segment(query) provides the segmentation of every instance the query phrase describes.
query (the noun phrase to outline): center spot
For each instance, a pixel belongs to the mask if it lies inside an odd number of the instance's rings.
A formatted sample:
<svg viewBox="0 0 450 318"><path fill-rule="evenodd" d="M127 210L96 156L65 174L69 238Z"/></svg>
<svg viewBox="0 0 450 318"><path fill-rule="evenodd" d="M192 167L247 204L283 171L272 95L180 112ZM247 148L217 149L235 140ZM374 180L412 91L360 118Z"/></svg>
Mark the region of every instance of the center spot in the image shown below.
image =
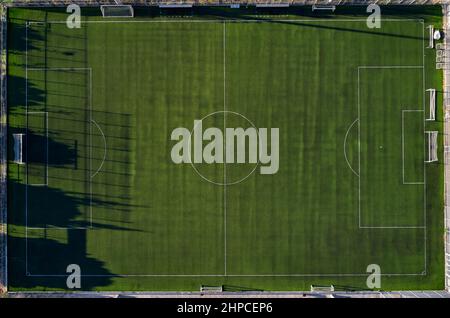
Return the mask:
<svg viewBox="0 0 450 318"><path fill-rule="evenodd" d="M246 117L236 112L230 111L218 111L207 115L195 124L191 132L190 143L202 142L201 148L204 152L211 140L203 140L204 134L209 128L216 128L221 131L223 143L223 163L207 163L203 161L196 164L195 160L191 160L191 165L196 173L205 180L216 185L230 185L237 184L245 180L255 171L258 166L258 160L252 160L252 149L251 145L250 134L254 131L258 132L256 126ZM245 132L244 138L239 139L235 136L232 138L234 142L234 147L231 147L230 140L231 133L240 128ZM245 146L240 149L245 149L240 158L238 158L239 152L239 142L245 142ZM226 154L232 150L234 160L230 160L232 156ZM246 155L243 163L243 159L243 153ZM202 138L200 139L200 132Z"/></svg>

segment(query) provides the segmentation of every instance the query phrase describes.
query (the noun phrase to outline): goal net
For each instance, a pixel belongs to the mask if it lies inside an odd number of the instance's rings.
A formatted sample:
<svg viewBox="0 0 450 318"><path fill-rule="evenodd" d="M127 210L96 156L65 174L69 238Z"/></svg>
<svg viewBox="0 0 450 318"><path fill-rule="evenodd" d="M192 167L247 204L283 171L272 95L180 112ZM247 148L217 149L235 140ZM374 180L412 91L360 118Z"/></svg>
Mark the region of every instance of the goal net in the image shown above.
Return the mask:
<svg viewBox="0 0 450 318"><path fill-rule="evenodd" d="M24 164L23 157L23 136L24 134L19 133L15 133L14 135L13 133L14 151L14 163L20 164Z"/></svg>
<svg viewBox="0 0 450 318"><path fill-rule="evenodd" d="M426 140L428 152L427 157L425 162L434 162L438 161L437 148L438 148L437 141L438 132L436 131L426 131Z"/></svg>
<svg viewBox="0 0 450 318"><path fill-rule="evenodd" d="M211 286L201 285L200 287L200 291L203 292L223 292L223 286Z"/></svg>
<svg viewBox="0 0 450 318"><path fill-rule="evenodd" d="M429 95L429 112L428 117L426 120L430 121L434 121L436 118L435 119L436 109L436 90L434 89L428 89L427 91Z"/></svg>
<svg viewBox="0 0 450 318"><path fill-rule="evenodd" d="M102 14L103 18L125 18L134 17L134 11L132 6L130 5L101 5L100 7Z"/></svg>

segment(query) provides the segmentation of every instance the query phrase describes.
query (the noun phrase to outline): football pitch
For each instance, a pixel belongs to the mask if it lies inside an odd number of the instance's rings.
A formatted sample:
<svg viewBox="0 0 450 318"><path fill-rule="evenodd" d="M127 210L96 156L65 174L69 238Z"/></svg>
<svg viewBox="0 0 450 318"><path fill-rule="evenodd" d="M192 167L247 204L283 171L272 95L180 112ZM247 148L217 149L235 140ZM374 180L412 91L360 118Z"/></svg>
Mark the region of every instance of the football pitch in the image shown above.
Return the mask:
<svg viewBox="0 0 450 318"><path fill-rule="evenodd" d="M382 8L381 28L367 28L365 8L339 9L333 14L312 14L310 8L279 12L244 9L202 8L187 16L165 14L153 9L137 9L135 19L102 18L99 9L83 9L81 28L67 28L65 10L10 8L8 20L8 119L9 159L13 156L12 133L24 133L24 165L8 163L8 237L9 286L11 290L66 290L67 265L80 265L82 290L198 291L201 285L224 286L228 290L309 290L310 285L332 285L344 289L366 289L367 267L372 264L380 265L382 290L444 289L443 160L428 164L427 131L439 131L438 147L442 150L442 71L436 69L436 52L428 47L428 25L442 26L441 7ZM429 88L435 88L437 103L436 121L429 121ZM241 128L244 132L243 139L230 135ZM251 142L252 132L259 136L255 145ZM238 153L242 144L248 153Z"/></svg>

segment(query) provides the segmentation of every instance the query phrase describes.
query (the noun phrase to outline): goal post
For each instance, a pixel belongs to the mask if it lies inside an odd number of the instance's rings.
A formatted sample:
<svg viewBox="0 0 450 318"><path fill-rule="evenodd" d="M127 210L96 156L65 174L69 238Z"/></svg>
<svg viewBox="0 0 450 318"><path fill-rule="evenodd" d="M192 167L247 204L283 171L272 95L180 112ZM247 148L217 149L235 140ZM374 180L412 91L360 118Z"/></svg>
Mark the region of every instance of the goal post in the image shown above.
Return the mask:
<svg viewBox="0 0 450 318"><path fill-rule="evenodd" d="M13 162L19 164L24 164L23 157L23 138L24 134L20 133L14 133L13 136L14 147L13 145L14 153L14 157Z"/></svg>
<svg viewBox="0 0 450 318"><path fill-rule="evenodd" d="M438 131L427 131L425 132L426 138L426 144L428 153L427 153L425 162L427 163L436 162L438 161L437 149L438 149L437 139L438 135Z"/></svg>
<svg viewBox="0 0 450 318"><path fill-rule="evenodd" d="M200 292L207 292L216 293L223 292L223 286L215 286L201 285L200 288Z"/></svg>
<svg viewBox="0 0 450 318"><path fill-rule="evenodd" d="M428 121L432 121L436 120L436 90L434 89L427 89L426 91L429 95L429 113L427 118L425 119Z"/></svg>
<svg viewBox="0 0 450 318"><path fill-rule="evenodd" d="M130 5L102 5L101 4L100 9L104 18L129 18L134 17L134 10L132 6Z"/></svg>

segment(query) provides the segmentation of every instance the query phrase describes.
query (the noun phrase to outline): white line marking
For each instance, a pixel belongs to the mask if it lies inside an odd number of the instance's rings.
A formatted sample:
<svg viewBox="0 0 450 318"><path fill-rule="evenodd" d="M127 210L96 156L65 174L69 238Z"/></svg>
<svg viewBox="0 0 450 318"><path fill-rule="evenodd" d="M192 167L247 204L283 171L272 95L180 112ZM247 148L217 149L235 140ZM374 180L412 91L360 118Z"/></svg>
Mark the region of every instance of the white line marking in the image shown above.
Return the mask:
<svg viewBox="0 0 450 318"><path fill-rule="evenodd" d="M95 177L100 171L106 159L107 149L107 144L105 135L103 131L96 121L92 119L91 118L91 122L94 123L97 128L100 132L102 136L104 144L104 152L101 164L100 165L94 174L90 175L91 179ZM89 157L92 158L92 156Z"/></svg>
<svg viewBox="0 0 450 318"><path fill-rule="evenodd" d="M424 216L423 223L425 227L424 234L424 272L426 275L427 269L427 220L426 197L426 165L423 159L424 170L423 168L424 179L423 177L424 183L424 189L423 193L424 197L424 213L423 211ZM423 128L424 134L426 129L425 124L425 118L426 110L425 106L426 102L425 89L426 76L425 69L425 27L423 19L422 22L422 36L423 40L422 49L422 60L423 86L422 90L423 96L423 117L424 119L423 124ZM424 141L424 159L426 158L426 153L425 148L426 146Z"/></svg>
<svg viewBox="0 0 450 318"><path fill-rule="evenodd" d="M79 276L86 277L349 277L360 276L367 277L367 273L347 274L337 274L333 273L331 274L226 274L228 275L220 274L154 274L98 274L100 275L92 274L82 274ZM381 273L380 276L424 276L424 273ZM40 277L67 277L67 275L61 274L30 274L27 276Z"/></svg>
<svg viewBox="0 0 450 318"><path fill-rule="evenodd" d="M358 182L358 227L361 228L361 124L360 103L360 69L358 66L357 73L357 87L358 115L358 177L359 175Z"/></svg>
<svg viewBox="0 0 450 318"><path fill-rule="evenodd" d="M28 227L28 230L86 230L91 228L89 227L59 227L51 225L49 225L45 227Z"/></svg>
<svg viewBox="0 0 450 318"><path fill-rule="evenodd" d="M366 22L366 19L279 19L281 20L273 19L254 19L250 20L244 19L231 19L189 20L177 20L172 20L109 20L105 21L101 20L90 20L82 21L83 25L85 23L101 24L102 23L221 23L225 21L227 22L246 23L277 22ZM36 24L40 25L49 24L66 24L65 20L52 20L48 21L29 21L30 24ZM388 22L423 22L423 19L383 19L383 21Z"/></svg>
<svg viewBox="0 0 450 318"><path fill-rule="evenodd" d="M26 163L25 192L25 274L27 275L29 274L28 267L28 150L26 153ZM25 36L26 58L25 56L26 62L26 66L25 71L26 75L25 92L25 104L26 108L25 112L28 113L28 27L29 23L27 20L25 23ZM26 121L26 129L28 132L28 117L25 113ZM26 145L28 148L28 133L26 139Z"/></svg>
<svg viewBox="0 0 450 318"><path fill-rule="evenodd" d="M224 274L227 275L227 179L226 160L224 160L223 169L223 184L224 184L223 188L224 194L223 192L224 198ZM223 22L223 112L224 110L223 117L223 124L224 128L223 131L226 131L226 114L227 116L226 107L226 22ZM226 139L223 144L224 150L224 155L226 152Z"/></svg>
<svg viewBox="0 0 450 318"><path fill-rule="evenodd" d="M92 68L89 68L89 101L89 118L91 122L93 120L92 111L93 107L92 98L92 93L93 89L92 88L93 84L92 77L93 76L92 72ZM91 177L92 173L92 125L89 125L89 174ZM93 190L92 181L91 179L89 183L90 199L90 204L89 208L90 218L90 226L92 229L93 225L93 211L92 207L93 195Z"/></svg>
<svg viewBox="0 0 450 318"><path fill-rule="evenodd" d="M245 116L237 112L232 111L228 110L225 113L223 110L219 110L212 113L208 114L198 121L203 122L207 118L214 115L222 113L225 114L233 114L239 116L243 118L257 131L259 131L255 124L251 121ZM193 169L197 174L200 177L204 180L212 184L223 186L223 182L217 182L209 179L202 174L196 167L193 161L190 159L190 164ZM248 178L255 172L261 162L257 161L254 165L253 170L244 177L236 181L230 182L226 185L233 185L238 184L244 181ZM195 130L198 125L194 125L193 129L190 132L191 137ZM189 138L187 143L189 149L191 146L191 140L192 138ZM188 152L189 159L191 154Z"/></svg>
<svg viewBox="0 0 450 318"><path fill-rule="evenodd" d="M359 118L358 118L354 120L354 121L349 127L345 135L344 140L344 156L348 166L355 175L359 178L359 174L355 172L356 171L352 168L350 163L347 157L346 148L346 144L348 135L350 131L356 122L359 121Z"/></svg>
<svg viewBox="0 0 450 318"><path fill-rule="evenodd" d="M225 21L232 22L250 23L267 22L357 22L366 22L366 19L337 19L333 20L325 19L315 19L311 20L305 19L289 19L285 20L197 20L183 20L149 21L139 21L133 20L123 21L83 21L83 23L193 23L221 23ZM82 274L83 277L226 277L223 274L200 275L176 274L125 274L117 275L113 274L97 275ZM234 275L226 274L227 277L300 277L304 276L309 277L336 277L359 276L367 276L367 273L355 274L278 274ZM358 141L358 147L359 151L358 160L359 172L360 170L360 155L361 151L360 138L360 111L359 72L359 68L374 68L377 66L363 66L358 68L358 132L359 136ZM30 21L26 22L26 56L28 55L28 39L27 32L28 24L64 24L67 22L65 21L48 21L44 22L34 21ZM26 275L37 277L67 277L67 275L41 275L35 274L33 275L28 272L28 264L27 257L28 251L27 238L26 241ZM425 272L418 274L414 273L397 274L383 273L379 275L383 276L425 276ZM424 19L383 19L383 21L402 22L414 21L423 23ZM382 66L378 68L424 68L424 62L422 66ZM26 71L28 69L28 57L26 57ZM72 68L61 68L61 70L74 69ZM359 179L359 197L360 195L360 177ZM91 188L91 203L92 201L92 186ZM92 224L92 211L91 213L91 226ZM91 81L91 92L92 90L92 80ZM360 199L359 201L359 211L360 209ZM65 228L55 228L58 229L67 229ZM76 228L67 228L71 230ZM26 225L26 233L28 228ZM27 102L25 107L28 107ZM92 78L92 70L91 77ZM27 215L27 207L26 212Z"/></svg>

